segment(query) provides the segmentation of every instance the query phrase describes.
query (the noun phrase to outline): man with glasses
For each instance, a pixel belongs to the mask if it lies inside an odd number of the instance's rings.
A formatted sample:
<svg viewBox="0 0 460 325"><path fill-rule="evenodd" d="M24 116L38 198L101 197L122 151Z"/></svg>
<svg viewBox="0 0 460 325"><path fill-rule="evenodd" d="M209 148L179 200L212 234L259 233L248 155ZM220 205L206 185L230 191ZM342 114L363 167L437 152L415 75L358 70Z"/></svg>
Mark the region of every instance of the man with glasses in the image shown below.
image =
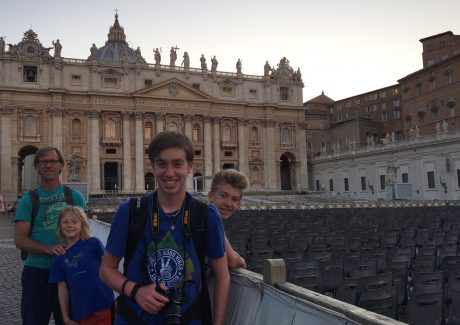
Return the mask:
<svg viewBox="0 0 460 325"><path fill-rule="evenodd" d="M211 185L211 189L208 194L208 199L219 211L222 219L226 220L237 211L240 205L243 194L248 188L249 184L247 177L242 173L234 169L227 169L217 173L213 178ZM233 249L227 238L225 236L225 241L227 257L227 263L230 268L234 268L241 267L246 268L245 260L235 251Z"/></svg>
<svg viewBox="0 0 460 325"><path fill-rule="evenodd" d="M39 201L37 212L33 219L33 200L31 192L24 194L18 203L15 220L15 243L17 248L27 252L21 280L22 289L21 312L23 324L43 325L48 324L52 313L56 325L63 324L58 299L57 284L49 284L49 272L53 255L62 255L67 247L59 243L56 234L57 222L59 213L67 206L67 202L64 191L64 186L60 181L60 175L64 166L64 159L61 153L56 147L44 146L35 153L34 166L40 177L40 184L36 191ZM73 205L79 206L86 210L86 205L84 197L79 191L72 189L71 193Z"/></svg>

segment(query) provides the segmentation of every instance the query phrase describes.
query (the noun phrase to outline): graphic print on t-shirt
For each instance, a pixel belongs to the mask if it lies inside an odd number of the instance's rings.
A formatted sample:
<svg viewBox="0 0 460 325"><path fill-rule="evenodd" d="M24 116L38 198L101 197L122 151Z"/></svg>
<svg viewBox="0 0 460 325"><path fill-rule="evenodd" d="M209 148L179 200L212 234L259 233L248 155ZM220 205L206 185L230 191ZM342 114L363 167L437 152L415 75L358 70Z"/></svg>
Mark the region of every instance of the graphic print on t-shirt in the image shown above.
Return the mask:
<svg viewBox="0 0 460 325"><path fill-rule="evenodd" d="M191 274L193 271L193 264L188 254L186 252L185 261L183 255L184 249L182 245L178 247L170 231L168 232L157 246L157 250L155 252L155 246L153 242L149 245L147 252L148 256L147 265L148 274L152 282L156 284L158 276L158 283L163 283L166 287L171 288L180 284L184 279L184 271L186 271L185 280L191 280Z"/></svg>

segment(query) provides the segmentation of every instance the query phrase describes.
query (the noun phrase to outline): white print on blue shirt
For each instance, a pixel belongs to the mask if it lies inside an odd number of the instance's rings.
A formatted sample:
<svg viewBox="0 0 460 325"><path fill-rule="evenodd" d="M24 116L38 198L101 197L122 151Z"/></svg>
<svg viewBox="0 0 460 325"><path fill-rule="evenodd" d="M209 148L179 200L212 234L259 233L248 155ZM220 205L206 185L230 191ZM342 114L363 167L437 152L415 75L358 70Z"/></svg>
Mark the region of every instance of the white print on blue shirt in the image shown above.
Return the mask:
<svg viewBox="0 0 460 325"><path fill-rule="evenodd" d="M168 248L160 248L148 257L148 263L147 267L149 276L153 283L157 283L157 275L158 277L158 283L163 283L166 287L171 288L176 286L183 280L184 276L184 260L180 253L174 249Z"/></svg>

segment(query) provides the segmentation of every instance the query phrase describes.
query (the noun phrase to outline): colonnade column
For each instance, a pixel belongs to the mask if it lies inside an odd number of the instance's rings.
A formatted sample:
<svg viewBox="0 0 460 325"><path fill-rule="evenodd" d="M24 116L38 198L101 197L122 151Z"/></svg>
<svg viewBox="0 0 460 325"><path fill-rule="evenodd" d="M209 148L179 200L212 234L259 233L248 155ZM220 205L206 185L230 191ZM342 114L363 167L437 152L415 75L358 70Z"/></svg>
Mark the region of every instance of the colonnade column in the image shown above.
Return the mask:
<svg viewBox="0 0 460 325"><path fill-rule="evenodd" d="M204 170L205 176L213 176L213 164L212 145L211 122L211 116L203 116L204 134L203 133L204 155ZM210 189L211 180L205 179L204 186L205 189Z"/></svg>
<svg viewBox="0 0 460 325"><path fill-rule="evenodd" d="M213 163L214 161L213 173L216 174L221 169L220 164L220 157L221 153L220 146L220 118L218 117L214 117L212 118L213 126Z"/></svg>
<svg viewBox="0 0 460 325"><path fill-rule="evenodd" d="M135 192L145 192L145 181L144 177L145 173L144 168L144 153L143 130L143 112L135 112Z"/></svg>
<svg viewBox="0 0 460 325"><path fill-rule="evenodd" d="M155 113L156 123L156 134L160 133L160 132L164 131L164 118L165 114L163 113Z"/></svg>
<svg viewBox="0 0 460 325"><path fill-rule="evenodd" d="M308 170L307 159L306 136L306 132L307 124L304 122L299 122L296 134L297 134L297 143L296 145L299 149L300 160L299 173L299 183L300 189L308 189Z"/></svg>
<svg viewBox="0 0 460 325"><path fill-rule="evenodd" d="M275 122L271 120L264 121L265 127L265 146L264 150L265 154L265 158L264 160L266 165L265 168L265 188L270 189L277 189L277 184L276 177L277 171L276 169L277 167L275 155L275 132L274 128L275 126Z"/></svg>
<svg viewBox="0 0 460 325"><path fill-rule="evenodd" d="M247 138L246 125L247 123L245 119L239 117L238 122L238 147L239 167L239 171L243 172L244 174L249 175L248 173L248 169L247 148Z"/></svg>
<svg viewBox="0 0 460 325"><path fill-rule="evenodd" d="M0 154L1 152L0 162L1 160L0 183L0 188L2 193L12 192L13 188L13 180L12 157L11 134L12 124L12 120L13 108L8 106L0 108L1 118L1 136L2 140Z"/></svg>
<svg viewBox="0 0 460 325"><path fill-rule="evenodd" d="M186 114L185 116L184 114L184 119L185 129L184 127L185 134L191 141L192 139L192 117L194 117L190 114ZM187 178L186 184L186 188L188 191L192 191L194 189L193 182L193 170L192 173L189 174Z"/></svg>
<svg viewBox="0 0 460 325"><path fill-rule="evenodd" d="M122 117L123 139L123 185L122 192L131 192L133 188L132 189L132 184L131 179L132 179L131 156L131 140L130 123L132 116L132 112L122 112Z"/></svg>
<svg viewBox="0 0 460 325"><path fill-rule="evenodd" d="M62 131L63 129L62 124L63 108L61 107L54 107L49 110L49 114L52 120L52 132L51 137L52 145L58 149L62 152L62 138L63 140Z"/></svg>
<svg viewBox="0 0 460 325"><path fill-rule="evenodd" d="M91 111L89 115L91 131L91 137L90 162L90 188L93 193L99 193L101 190L100 167L100 111Z"/></svg>

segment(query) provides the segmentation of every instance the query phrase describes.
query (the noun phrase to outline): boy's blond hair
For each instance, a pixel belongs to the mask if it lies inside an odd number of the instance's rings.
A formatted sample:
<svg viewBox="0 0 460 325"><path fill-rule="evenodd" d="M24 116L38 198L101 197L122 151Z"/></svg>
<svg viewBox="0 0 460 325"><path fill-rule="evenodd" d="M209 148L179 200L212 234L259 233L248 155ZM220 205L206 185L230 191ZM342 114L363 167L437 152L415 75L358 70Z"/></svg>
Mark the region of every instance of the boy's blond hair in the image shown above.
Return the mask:
<svg viewBox="0 0 460 325"><path fill-rule="evenodd" d="M221 171L220 171L214 175L211 185L211 192L216 192L221 184L227 184L240 190L243 192L249 188L249 182L247 176L241 172L234 169L226 169Z"/></svg>
<svg viewBox="0 0 460 325"><path fill-rule="evenodd" d="M63 243L67 242L61 230L61 224L62 220L65 216L70 214L76 216L81 222L82 227L80 233L80 239L86 239L91 237L91 231L86 213L83 210L83 209L77 206L72 206L70 205L62 210L58 218L57 231L57 238Z"/></svg>

